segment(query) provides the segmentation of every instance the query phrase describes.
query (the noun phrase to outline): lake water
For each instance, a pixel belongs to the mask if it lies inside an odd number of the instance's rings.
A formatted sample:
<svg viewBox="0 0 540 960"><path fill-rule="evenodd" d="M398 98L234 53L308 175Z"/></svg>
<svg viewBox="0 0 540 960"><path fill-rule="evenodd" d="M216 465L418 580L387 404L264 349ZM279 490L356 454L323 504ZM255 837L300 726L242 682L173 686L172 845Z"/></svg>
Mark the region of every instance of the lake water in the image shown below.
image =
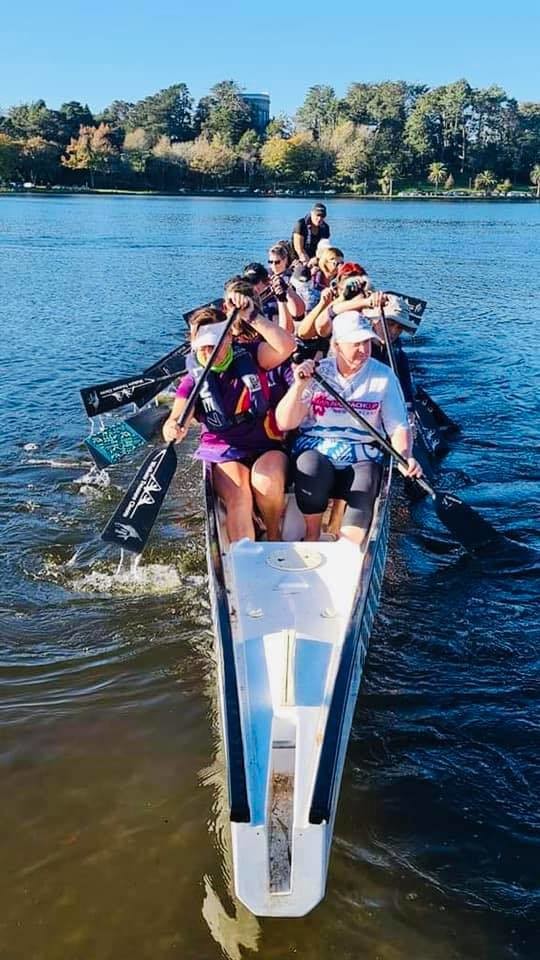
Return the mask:
<svg viewBox="0 0 540 960"><path fill-rule="evenodd" d="M183 336L182 312L221 293L222 281L250 260L265 260L268 243L286 236L307 204L296 200L5 196L0 198L0 386L2 401L0 516L0 752L1 776L0 956L6 960L141 960L163 958L363 958L369 960L523 960L538 956L540 937L539 847L540 725L538 582L533 571L471 561L450 546L426 503L412 507L397 495L384 594L372 641L345 770L326 900L310 917L298 920L256 920L231 897L222 757L220 753L198 469L185 453L134 584L114 577L118 556L100 544L99 533L134 472L134 463L117 466L106 489L79 483L90 467L82 440L89 431L78 395L79 387L138 371L173 348ZM365 264L377 285L424 297L430 304L410 354L418 379L462 427L438 479L515 537L538 549L538 404L540 289L540 204L335 202L328 203L332 235L348 256Z"/></svg>

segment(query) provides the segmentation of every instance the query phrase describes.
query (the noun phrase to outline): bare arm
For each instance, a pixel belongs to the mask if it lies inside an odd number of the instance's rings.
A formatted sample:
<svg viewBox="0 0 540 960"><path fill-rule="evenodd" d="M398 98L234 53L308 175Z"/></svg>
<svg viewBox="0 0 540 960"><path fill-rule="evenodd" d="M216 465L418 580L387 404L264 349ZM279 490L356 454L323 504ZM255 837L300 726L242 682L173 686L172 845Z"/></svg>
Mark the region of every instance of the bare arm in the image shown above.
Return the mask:
<svg viewBox="0 0 540 960"><path fill-rule="evenodd" d="M409 477L421 477L423 472L420 465L412 455L412 446L413 442L412 433L410 427L400 426L395 429L391 436L391 443L395 450L403 456L408 462L408 468L406 469L400 465L399 468L400 472Z"/></svg>
<svg viewBox="0 0 540 960"><path fill-rule="evenodd" d="M322 291L321 297L318 304L306 315L297 328L297 335L306 339L310 339L320 335L327 335L325 334L319 334L316 322L326 309L333 298L333 291L329 288ZM331 323L330 325L330 333L331 331Z"/></svg>
<svg viewBox="0 0 540 960"><path fill-rule="evenodd" d="M193 418L193 412L190 416L186 424L181 428L177 422L186 406L187 402L187 398L181 397L176 397L171 411L170 415L163 425L162 432L163 437L166 442L181 442L185 437Z"/></svg>
<svg viewBox="0 0 540 960"><path fill-rule="evenodd" d="M305 251L304 243L304 239L302 234L297 233L293 233L293 244L294 250L298 257L302 263L307 263L309 259Z"/></svg>
<svg viewBox="0 0 540 960"><path fill-rule="evenodd" d="M278 404L275 411L276 421L279 428L284 431L295 429L304 419L310 409L310 401L301 400L314 369L314 361L307 360L294 368L294 381L288 391Z"/></svg>
<svg viewBox="0 0 540 960"><path fill-rule="evenodd" d="M277 300L278 314L278 325L289 333L294 335L294 323L289 309L287 300L283 301Z"/></svg>
<svg viewBox="0 0 540 960"><path fill-rule="evenodd" d="M292 355L296 347L296 343L293 334L287 330L266 319L261 314L257 314L248 321L253 328L264 340L258 345L257 360L260 366L266 370L272 369L282 363Z"/></svg>

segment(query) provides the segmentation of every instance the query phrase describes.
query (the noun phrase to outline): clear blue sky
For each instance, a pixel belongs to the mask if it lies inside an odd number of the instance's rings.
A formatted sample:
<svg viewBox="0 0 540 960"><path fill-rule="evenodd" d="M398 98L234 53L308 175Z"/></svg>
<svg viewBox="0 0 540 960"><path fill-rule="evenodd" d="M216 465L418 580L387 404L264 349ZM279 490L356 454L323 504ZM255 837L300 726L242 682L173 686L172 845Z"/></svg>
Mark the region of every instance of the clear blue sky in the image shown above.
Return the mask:
<svg viewBox="0 0 540 960"><path fill-rule="evenodd" d="M172 83L184 81L196 99L205 94L213 83L223 79L235 79L249 92L269 92L274 113L293 113L301 103L308 88L315 83L331 83L342 96L351 82L402 79L434 86L464 77L474 86L499 85L519 100L540 101L540 3L527 0L506 4L457 0L433 16L433 3L386 1L383 14L366 13L367 6L348 0L259 3L242 0L191 3L184 0L90 0L83 3L78 0L28 0L20 6L4 4L0 21L0 108L41 97L54 109L66 100L79 100L97 111L115 99L137 100Z"/></svg>

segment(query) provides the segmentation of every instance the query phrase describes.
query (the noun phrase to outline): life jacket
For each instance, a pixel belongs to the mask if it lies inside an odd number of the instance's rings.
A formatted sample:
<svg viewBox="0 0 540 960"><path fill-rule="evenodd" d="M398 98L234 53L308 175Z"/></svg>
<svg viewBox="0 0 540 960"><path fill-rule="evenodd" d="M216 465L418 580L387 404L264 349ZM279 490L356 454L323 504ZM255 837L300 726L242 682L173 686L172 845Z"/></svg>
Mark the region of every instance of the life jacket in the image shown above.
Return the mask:
<svg viewBox="0 0 540 960"><path fill-rule="evenodd" d="M227 417L224 411L222 392L218 374L214 371L209 371L198 398L197 407L203 421L212 432L220 433L228 430L234 426L264 417L269 407L269 400L263 388L257 367L251 353L240 344L234 344L233 349L233 359L226 371L232 378L240 379L248 392L250 402L249 409ZM200 378L204 369L197 360L195 355L191 354L188 367L196 383Z"/></svg>
<svg viewBox="0 0 540 960"><path fill-rule="evenodd" d="M304 221L306 228L306 235L304 243L304 249L308 252L309 256L314 256L318 242L322 239L326 239L330 236L328 225L325 223L321 223L318 230L314 232L314 226L311 220L311 213L309 213L304 217Z"/></svg>

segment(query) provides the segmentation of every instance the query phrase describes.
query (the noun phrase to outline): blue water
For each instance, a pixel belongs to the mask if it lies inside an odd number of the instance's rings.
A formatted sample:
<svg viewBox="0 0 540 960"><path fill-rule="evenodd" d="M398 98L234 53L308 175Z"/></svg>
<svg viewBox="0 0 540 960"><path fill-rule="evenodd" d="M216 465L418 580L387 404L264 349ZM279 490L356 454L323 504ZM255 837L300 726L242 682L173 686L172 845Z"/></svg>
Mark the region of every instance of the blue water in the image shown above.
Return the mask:
<svg viewBox="0 0 540 960"><path fill-rule="evenodd" d="M286 236L306 204L296 200L5 196L0 198L0 387L3 413L0 440L0 612L0 762L2 770L2 870L0 874L0 955L11 958L205 957L348 957L389 960L523 960L537 956L540 939L539 854L540 765L538 583L534 565L471 560L452 545L425 502L412 507L397 495L384 594L363 681L344 778L326 901L308 919L258 922L231 899L224 823L222 758L219 749L198 471L185 455L135 583L113 578L117 558L100 545L99 532L134 471L134 463L117 466L106 489L78 483L90 467L81 441L88 431L77 388L142 369L176 346L183 334L182 312L219 294L224 280L253 258L265 261L268 244ZM408 349L418 379L462 428L439 472L439 485L454 490L497 526L538 550L538 405L540 290L540 204L334 201L328 203L332 236L348 257L364 264L377 285L423 297L430 302L418 336Z"/></svg>

